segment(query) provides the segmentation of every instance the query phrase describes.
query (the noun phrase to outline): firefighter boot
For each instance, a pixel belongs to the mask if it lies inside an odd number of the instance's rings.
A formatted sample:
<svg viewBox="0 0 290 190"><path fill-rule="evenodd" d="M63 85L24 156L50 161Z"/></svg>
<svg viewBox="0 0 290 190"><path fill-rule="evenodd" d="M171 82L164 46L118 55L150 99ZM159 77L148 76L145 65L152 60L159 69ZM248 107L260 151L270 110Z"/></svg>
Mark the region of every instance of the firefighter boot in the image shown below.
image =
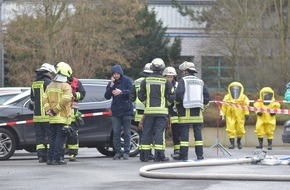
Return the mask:
<svg viewBox="0 0 290 190"><path fill-rule="evenodd" d="M272 139L268 139L268 150L272 150Z"/></svg>
<svg viewBox="0 0 290 190"><path fill-rule="evenodd" d="M229 141L230 139L230 144L229 149L234 149L235 145L234 138L230 138Z"/></svg>
<svg viewBox="0 0 290 190"><path fill-rule="evenodd" d="M263 138L258 138L259 144L259 145L255 147L258 149L262 149L263 147Z"/></svg>
<svg viewBox="0 0 290 190"><path fill-rule="evenodd" d="M155 157L154 162L164 162L169 161L169 158L167 157L165 157L164 150L163 151L161 150L155 150Z"/></svg>
<svg viewBox="0 0 290 190"><path fill-rule="evenodd" d="M237 143L238 149L242 149L241 138L237 138Z"/></svg>

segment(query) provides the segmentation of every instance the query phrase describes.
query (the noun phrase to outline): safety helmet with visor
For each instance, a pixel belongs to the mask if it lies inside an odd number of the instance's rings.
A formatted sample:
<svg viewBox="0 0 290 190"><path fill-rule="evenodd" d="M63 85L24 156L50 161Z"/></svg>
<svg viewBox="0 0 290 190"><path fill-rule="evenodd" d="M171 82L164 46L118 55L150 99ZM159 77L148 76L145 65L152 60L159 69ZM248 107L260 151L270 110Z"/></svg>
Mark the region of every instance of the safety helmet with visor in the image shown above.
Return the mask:
<svg viewBox="0 0 290 190"><path fill-rule="evenodd" d="M177 75L176 71L174 67L166 67L163 72L163 76L168 76L169 75L173 76L177 76Z"/></svg>
<svg viewBox="0 0 290 190"><path fill-rule="evenodd" d="M156 58L152 60L150 68L152 71L160 71L164 70L165 66L165 65L164 61L160 58Z"/></svg>
<svg viewBox="0 0 290 190"><path fill-rule="evenodd" d="M60 74L69 78L69 76L70 78L72 74L72 70L71 68L67 63L63 62L59 62L57 65L57 74Z"/></svg>
<svg viewBox="0 0 290 190"><path fill-rule="evenodd" d="M56 74L56 70L54 66L48 63L43 63L41 67L35 70L37 72L48 72Z"/></svg>
<svg viewBox="0 0 290 190"><path fill-rule="evenodd" d="M145 64L145 65L143 69L143 72L148 73L153 73L153 70L152 72L151 67L152 63L149 63Z"/></svg>
<svg viewBox="0 0 290 190"><path fill-rule="evenodd" d="M189 70L193 72L194 73L198 73L195 67L195 64L192 62L188 62L187 61L183 62L183 63L179 65L179 70L184 71Z"/></svg>

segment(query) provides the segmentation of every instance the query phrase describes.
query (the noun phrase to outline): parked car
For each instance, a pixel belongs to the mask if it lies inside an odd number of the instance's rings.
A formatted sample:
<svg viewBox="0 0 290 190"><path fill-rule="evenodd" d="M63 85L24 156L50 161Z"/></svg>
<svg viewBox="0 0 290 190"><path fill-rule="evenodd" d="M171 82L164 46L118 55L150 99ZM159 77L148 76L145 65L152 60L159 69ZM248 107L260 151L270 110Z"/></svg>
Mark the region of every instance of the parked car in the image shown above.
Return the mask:
<svg viewBox="0 0 290 190"><path fill-rule="evenodd" d="M0 105L1 105L8 100L13 97L21 93L22 92L14 92L12 93L4 93L0 94Z"/></svg>
<svg viewBox="0 0 290 190"><path fill-rule="evenodd" d="M287 120L284 124L284 130L282 135L282 139L283 143L290 143L290 120Z"/></svg>
<svg viewBox="0 0 290 190"><path fill-rule="evenodd" d="M7 93L19 93L23 92L27 90L30 90L30 87L1 87L0 90L0 94Z"/></svg>
<svg viewBox="0 0 290 190"><path fill-rule="evenodd" d="M113 136L112 125L110 111L111 100L105 100L104 95L108 81L109 80L95 79L80 79L86 91L86 96L83 101L80 102L80 112L84 115L94 115L88 113L93 113L97 116L84 117L85 126L79 128L79 146L82 147L96 148L102 154L110 157L114 155L113 144L112 140ZM30 152L35 151L35 133L33 123L28 122L32 120L33 112L29 109L30 95L30 91L26 91L5 102L4 105L0 106L0 160L7 160L14 154L15 150L19 150L24 149ZM138 148L139 144L139 139L138 130L136 126L132 124L131 129L131 147L130 156L136 156L139 152Z"/></svg>

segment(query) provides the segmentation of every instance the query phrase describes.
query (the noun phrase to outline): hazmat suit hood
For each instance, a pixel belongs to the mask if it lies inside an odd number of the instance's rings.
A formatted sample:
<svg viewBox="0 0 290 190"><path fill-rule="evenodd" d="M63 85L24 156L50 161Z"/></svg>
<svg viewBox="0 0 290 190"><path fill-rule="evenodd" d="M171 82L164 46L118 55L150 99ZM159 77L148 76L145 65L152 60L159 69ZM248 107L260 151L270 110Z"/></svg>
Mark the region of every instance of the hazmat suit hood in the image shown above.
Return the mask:
<svg viewBox="0 0 290 190"><path fill-rule="evenodd" d="M261 89L260 92L260 100L267 101L275 101L274 94L274 90L273 92L272 88L268 87L265 87ZM264 105L268 105L271 103L269 102L264 102Z"/></svg>
<svg viewBox="0 0 290 190"><path fill-rule="evenodd" d="M119 73L122 77L123 75L123 71L121 66L119 65L114 65L112 68L112 76L114 72L115 73Z"/></svg>
<svg viewBox="0 0 290 190"><path fill-rule="evenodd" d="M228 89L228 94L229 94L231 99L233 99L237 100L241 98L241 97L244 92L244 88L242 84L238 82L233 82L229 84Z"/></svg>

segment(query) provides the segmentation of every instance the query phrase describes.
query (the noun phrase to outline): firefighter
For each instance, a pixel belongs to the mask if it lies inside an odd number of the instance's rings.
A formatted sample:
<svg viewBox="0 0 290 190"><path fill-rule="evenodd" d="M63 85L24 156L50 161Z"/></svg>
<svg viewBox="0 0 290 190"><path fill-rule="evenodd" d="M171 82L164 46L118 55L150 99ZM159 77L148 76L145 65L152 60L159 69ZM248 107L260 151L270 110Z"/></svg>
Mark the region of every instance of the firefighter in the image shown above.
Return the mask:
<svg viewBox="0 0 290 190"><path fill-rule="evenodd" d="M79 79L72 75L68 78L68 83L71 85L72 89L72 109L71 126L73 130L71 131L73 131L71 135L67 136L66 145L68 149L69 159L69 161L76 161L76 156L78 153L79 145L78 132L78 128L82 125L84 124L82 118L81 119L81 114L78 110L79 107L78 102L84 99L86 92L80 80L77 80Z"/></svg>
<svg viewBox="0 0 290 190"><path fill-rule="evenodd" d="M242 106L247 106L249 105L249 101L248 97L244 94L244 88L242 84L238 82L233 82L228 85L228 93L224 96L223 101L224 102L225 102L222 106L221 110L220 117L222 123L226 122L226 132L227 132L230 143L229 149L234 149L235 147L235 136L237 136L237 143L238 149L242 149L241 139L244 137L246 131L245 130L245 121L248 119L249 115L249 110L235 107L235 106L228 104L229 103Z"/></svg>
<svg viewBox="0 0 290 190"><path fill-rule="evenodd" d="M195 142L195 152L198 161L204 159L203 154L203 147L202 130L201 132L203 121L203 111L205 107L210 101L210 97L208 89L206 85L202 80L194 75L197 71L194 63L185 61L179 66L179 70L183 71L184 77L178 81L178 85L176 91L176 104L178 115L179 122L180 142L180 155L179 159L184 161L188 160L189 134L189 129L190 125L193 125L194 134Z"/></svg>
<svg viewBox="0 0 290 190"><path fill-rule="evenodd" d="M172 136L174 152L170 156L174 159L178 159L179 157L180 141L179 132L178 117L176 107L176 106L173 102L168 108L169 112L170 120L169 126L171 127ZM177 87L178 83L176 78L177 74L175 68L173 67L166 67L163 72L163 76L164 76L171 82L173 87L174 87L174 91Z"/></svg>
<svg viewBox="0 0 290 190"><path fill-rule="evenodd" d="M260 112L256 112L257 115L256 128L255 132L258 138L259 145L255 147L261 149L263 148L263 139L264 135L266 135L268 143L268 150L272 150L272 142L276 126L276 114L274 113ZM274 92L270 87L265 87L260 90L260 98L254 103L254 107L264 109L262 108L271 109L279 109L280 107L280 103L276 102L275 103Z"/></svg>
<svg viewBox="0 0 290 190"><path fill-rule="evenodd" d="M286 85L286 89L284 99L289 102L290 102L290 82Z"/></svg>
<svg viewBox="0 0 290 190"><path fill-rule="evenodd" d="M138 127L139 138L140 140L139 146L140 156L140 160L143 160L142 147L141 138L142 140L143 124L143 117L145 106L138 98L138 94L140 87L141 82L147 77L154 72L150 69L151 63L147 63L144 67L142 72L139 73L140 78L134 81L134 85L133 89L131 93L131 99L133 103L134 101L135 107L135 111L134 120L136 123ZM154 157L151 152L150 155L150 159L154 159Z"/></svg>
<svg viewBox="0 0 290 190"><path fill-rule="evenodd" d="M51 81L51 73L57 74L55 69L54 66L48 63L44 63L40 68L35 70L36 74L36 78L32 84L31 90L30 97L31 100L29 105L30 109L34 111L33 118L34 125L36 136L36 149L39 163L46 163L47 161L47 153L49 148L49 144L46 139L49 139L50 133L50 128L48 120L49 119L47 115L46 115L42 105L42 99L44 92Z"/></svg>
<svg viewBox="0 0 290 190"><path fill-rule="evenodd" d="M63 148L67 134L71 131L70 125L71 119L71 108L72 90L71 86L67 82L67 78L71 76L72 70L70 66L63 62L59 62L57 68L57 73L55 77L51 83L47 87L43 96L43 106L46 113L49 117L49 121L51 128L50 145L49 154L47 162L48 165L64 165L67 163L61 159Z"/></svg>
<svg viewBox="0 0 290 190"><path fill-rule="evenodd" d="M152 61L151 70L154 72L150 76L144 79L141 83L140 89L138 95L139 100L143 102L145 106L144 113L144 118L143 125L144 127L142 141L142 151L143 157L142 162L148 162L150 156L151 144L155 144L153 146L155 150L155 155L154 162L165 161L169 161L169 157L165 157L165 129L167 128L168 118L168 112L167 103L173 103L175 97L174 90L170 81L162 76L162 72L165 67L164 61L160 58L156 58Z"/></svg>

